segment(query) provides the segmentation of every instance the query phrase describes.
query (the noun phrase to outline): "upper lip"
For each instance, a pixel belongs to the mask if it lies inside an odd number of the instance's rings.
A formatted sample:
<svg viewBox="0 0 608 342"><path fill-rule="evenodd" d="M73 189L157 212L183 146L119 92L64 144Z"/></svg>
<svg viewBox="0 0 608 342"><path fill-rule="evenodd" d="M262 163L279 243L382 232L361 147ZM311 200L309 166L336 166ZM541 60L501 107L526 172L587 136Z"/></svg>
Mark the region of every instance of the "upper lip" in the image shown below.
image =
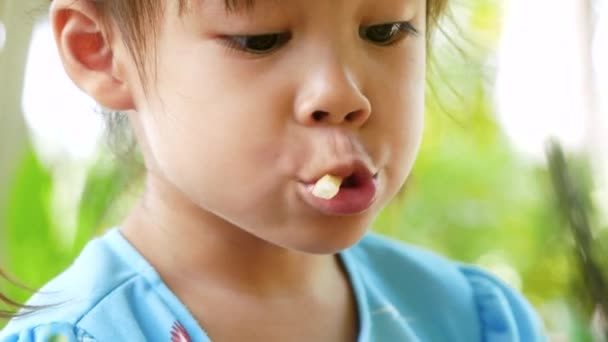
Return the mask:
<svg viewBox="0 0 608 342"><path fill-rule="evenodd" d="M316 174L312 177L304 178L303 183L308 184L314 184L321 178L326 175L331 175L345 179L345 178L354 177L358 179L362 179L374 177L375 174L368 165L361 160L352 160L347 162L337 163L326 168L322 169Z"/></svg>

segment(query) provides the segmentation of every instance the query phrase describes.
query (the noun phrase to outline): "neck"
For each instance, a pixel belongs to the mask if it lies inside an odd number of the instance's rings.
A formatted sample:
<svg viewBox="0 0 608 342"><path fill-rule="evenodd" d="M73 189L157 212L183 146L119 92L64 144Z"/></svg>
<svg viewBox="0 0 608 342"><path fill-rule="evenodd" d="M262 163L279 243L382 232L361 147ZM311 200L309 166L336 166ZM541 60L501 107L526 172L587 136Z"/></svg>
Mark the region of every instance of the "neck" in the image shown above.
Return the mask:
<svg viewBox="0 0 608 342"><path fill-rule="evenodd" d="M231 291L236 291L262 297L300 294L308 296L325 292L331 285L336 283L336 276L343 277L342 269L336 257L329 255L312 255L286 249L263 240L209 212L199 207L174 188L157 178L150 176L143 197L122 226L122 231L125 236L154 267L166 282L177 284L193 284Z"/></svg>

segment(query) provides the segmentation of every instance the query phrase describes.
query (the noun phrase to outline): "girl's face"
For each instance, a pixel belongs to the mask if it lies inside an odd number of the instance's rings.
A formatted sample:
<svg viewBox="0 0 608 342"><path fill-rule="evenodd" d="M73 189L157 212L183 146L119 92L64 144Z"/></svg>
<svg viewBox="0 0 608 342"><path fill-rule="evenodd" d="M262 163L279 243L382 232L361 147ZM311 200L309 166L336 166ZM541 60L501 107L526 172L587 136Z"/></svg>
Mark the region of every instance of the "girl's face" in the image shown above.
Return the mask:
<svg viewBox="0 0 608 342"><path fill-rule="evenodd" d="M361 238L379 211L397 192L410 172L420 142L423 122L425 63L425 1L382 0L299 0L281 1L259 0L252 6L226 11L223 1L200 1L184 14L179 14L177 8L167 8L155 42L157 71L149 76L147 96L140 90L133 94L137 110L131 117L153 181L190 202L209 219L221 220L274 245L310 253L333 253L351 245ZM310 193L311 183L328 173L351 176L335 199L327 201L314 199ZM138 83L137 70L130 70L127 77Z"/></svg>

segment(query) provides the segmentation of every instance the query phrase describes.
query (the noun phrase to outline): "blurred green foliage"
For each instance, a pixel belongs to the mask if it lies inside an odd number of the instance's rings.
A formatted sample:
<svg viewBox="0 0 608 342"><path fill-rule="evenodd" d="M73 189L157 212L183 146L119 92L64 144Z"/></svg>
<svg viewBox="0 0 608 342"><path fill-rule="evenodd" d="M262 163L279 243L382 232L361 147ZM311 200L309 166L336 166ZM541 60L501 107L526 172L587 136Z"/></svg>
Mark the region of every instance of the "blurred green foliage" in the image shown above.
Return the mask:
<svg viewBox="0 0 608 342"><path fill-rule="evenodd" d="M513 150L495 119L492 105L491 68L487 63L493 53L500 31L499 9L495 1L478 1L462 15L459 25L466 28L475 44L468 41L443 42L434 50L436 62L431 63L425 137L417 163L403 191L381 214L374 226L375 230L398 239L427 247L453 258L486 267L523 291L545 318L549 330L560 333L575 341L590 341L588 329L589 310L580 305L581 300L573 295L580 279L572 250L572 240L558 211L547 168L542 164L523 157ZM57 175L52 168L41 163L34 151L30 149L23 159L12 186L8 209L7 236L2 241L7 251L7 268L13 276L34 289L67 267L91 237L119 221L132 199L133 171L123 167L106 152L90 167L77 214L76 233L66 242L64 231L53 218L52 207ZM24 301L30 293L5 284L0 284L0 289L16 300ZM458 36L451 30L448 24L445 29L450 37ZM464 54L459 53L455 47L464 47ZM597 239L607 239L605 233Z"/></svg>
<svg viewBox="0 0 608 342"><path fill-rule="evenodd" d="M129 188L128 183L133 182L128 173L129 168L122 168L107 156L102 156L88 171L87 178L77 210L75 231L66 239L66 233L61 221L54 219L57 214L53 204L57 183L53 170L41 163L34 151L30 148L24 157L12 184L8 207L6 240L1 247L7 251L7 268L12 277L19 280L31 288L37 288L58 274L70 264L89 240L95 235L118 221L118 216L126 209L118 210L112 209L123 203L120 199L129 194L124 190ZM10 298L23 302L31 293L19 287L0 282L0 290L5 291ZM68 215L75 213L58 213Z"/></svg>

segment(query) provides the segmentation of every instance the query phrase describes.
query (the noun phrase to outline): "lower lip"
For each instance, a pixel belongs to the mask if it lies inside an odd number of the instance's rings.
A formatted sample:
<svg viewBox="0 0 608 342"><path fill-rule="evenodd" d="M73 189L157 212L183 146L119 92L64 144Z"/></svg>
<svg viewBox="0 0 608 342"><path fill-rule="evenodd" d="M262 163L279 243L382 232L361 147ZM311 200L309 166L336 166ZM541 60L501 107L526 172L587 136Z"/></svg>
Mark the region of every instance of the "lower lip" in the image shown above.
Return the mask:
<svg viewBox="0 0 608 342"><path fill-rule="evenodd" d="M336 196L328 200L316 197L312 194L313 184L304 184L300 183L300 191L305 202L314 208L328 215L351 215L360 214L370 208L376 199L377 187L376 179L371 177L359 183L356 187L342 187Z"/></svg>

